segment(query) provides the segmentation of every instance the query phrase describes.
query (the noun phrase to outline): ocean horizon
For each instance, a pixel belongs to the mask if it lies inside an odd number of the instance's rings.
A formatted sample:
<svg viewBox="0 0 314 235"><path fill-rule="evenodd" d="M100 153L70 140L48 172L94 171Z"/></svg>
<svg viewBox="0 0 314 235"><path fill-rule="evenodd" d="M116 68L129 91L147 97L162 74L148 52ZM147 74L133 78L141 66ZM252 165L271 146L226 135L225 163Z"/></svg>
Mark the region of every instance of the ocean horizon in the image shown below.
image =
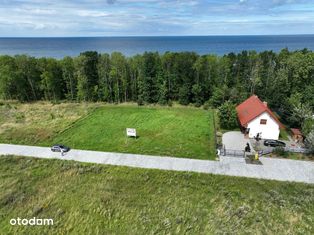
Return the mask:
<svg viewBox="0 0 314 235"><path fill-rule="evenodd" d="M201 55L208 54L213 54L222 55L230 53L238 53L244 50L249 51L253 50L258 52L265 51L271 51L278 52L287 47L290 51L301 50L305 48L310 50L314 50L314 34L305 34L303 35L250 35L228 36L125 36L103 37L0 37L0 55L10 55L25 54L37 57L51 57L59 59L68 56L78 56L81 52L88 51L96 51L100 53L110 53L117 51L122 53L127 56L131 56L144 53L146 51L158 52L162 54L168 51L175 52L192 51Z"/></svg>

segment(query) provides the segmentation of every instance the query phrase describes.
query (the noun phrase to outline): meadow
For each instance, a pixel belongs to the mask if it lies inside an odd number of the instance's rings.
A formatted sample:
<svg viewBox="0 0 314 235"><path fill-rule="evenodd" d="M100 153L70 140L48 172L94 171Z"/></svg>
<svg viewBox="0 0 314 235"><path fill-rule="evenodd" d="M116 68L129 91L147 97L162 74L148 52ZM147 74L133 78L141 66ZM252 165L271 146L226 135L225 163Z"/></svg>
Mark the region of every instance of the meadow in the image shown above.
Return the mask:
<svg viewBox="0 0 314 235"><path fill-rule="evenodd" d="M67 128L78 120L94 110L99 104L87 103L67 103L55 104L48 102L22 103L11 101L12 102L4 101L0 101L0 143L24 144L29 145L37 145L46 141L48 141L59 133Z"/></svg>
<svg viewBox="0 0 314 235"><path fill-rule="evenodd" d="M71 161L47 160L8 156L2 156L0 162L0 234L314 234L314 186L305 184L271 181L193 173L165 171L76 163ZM19 217L26 218L52 218L54 222L54 227L36 226L10 226L9 219Z"/></svg>
<svg viewBox="0 0 314 235"><path fill-rule="evenodd" d="M10 103L3 103L0 107L1 118L0 123L0 143L8 143L47 146L55 144L64 144L76 149L96 150L101 151L144 154L151 155L182 157L201 159L215 159L215 146L213 122L213 111L198 108L178 106L174 107L146 106L139 106L132 104L111 105L100 103L83 103L79 104L71 103L54 104L42 102L37 102L32 104ZM136 128L138 138L126 138L126 128Z"/></svg>

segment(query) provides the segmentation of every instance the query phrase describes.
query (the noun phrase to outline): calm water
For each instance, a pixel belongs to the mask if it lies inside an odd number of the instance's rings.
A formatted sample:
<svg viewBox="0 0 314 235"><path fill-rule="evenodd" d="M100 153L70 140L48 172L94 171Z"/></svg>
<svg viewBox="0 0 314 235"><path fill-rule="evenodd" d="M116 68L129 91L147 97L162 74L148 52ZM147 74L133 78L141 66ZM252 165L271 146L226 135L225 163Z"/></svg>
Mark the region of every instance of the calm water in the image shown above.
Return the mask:
<svg viewBox="0 0 314 235"><path fill-rule="evenodd" d="M161 53L168 51L173 51L177 52L184 51L194 51L200 54L205 54L212 53L222 55L231 52L239 52L243 50L255 50L257 51L272 50L277 52L286 47L290 50L297 50L305 48L314 50L314 35L292 35L290 36L211 36L157 37L111 37L77 38L0 38L0 54L6 54L10 55L21 54L26 54L38 57L50 57L61 58L65 56L77 56L81 52L89 50L94 50L103 53L105 52L110 53L114 51L118 51L123 53L128 56L147 51L157 51Z"/></svg>

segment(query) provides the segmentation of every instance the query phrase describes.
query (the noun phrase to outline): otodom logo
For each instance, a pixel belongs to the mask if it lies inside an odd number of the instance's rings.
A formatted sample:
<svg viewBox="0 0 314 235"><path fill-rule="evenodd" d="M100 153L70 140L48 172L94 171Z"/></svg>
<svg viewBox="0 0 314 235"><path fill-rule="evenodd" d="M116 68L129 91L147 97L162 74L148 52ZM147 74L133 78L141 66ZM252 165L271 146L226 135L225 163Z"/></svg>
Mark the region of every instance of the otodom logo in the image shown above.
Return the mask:
<svg viewBox="0 0 314 235"><path fill-rule="evenodd" d="M10 224L14 226L16 225L23 226L52 226L53 224L53 219L49 219L45 218L44 219L40 218L35 218L37 217L29 218L31 219L16 217L18 218L14 218L10 219Z"/></svg>

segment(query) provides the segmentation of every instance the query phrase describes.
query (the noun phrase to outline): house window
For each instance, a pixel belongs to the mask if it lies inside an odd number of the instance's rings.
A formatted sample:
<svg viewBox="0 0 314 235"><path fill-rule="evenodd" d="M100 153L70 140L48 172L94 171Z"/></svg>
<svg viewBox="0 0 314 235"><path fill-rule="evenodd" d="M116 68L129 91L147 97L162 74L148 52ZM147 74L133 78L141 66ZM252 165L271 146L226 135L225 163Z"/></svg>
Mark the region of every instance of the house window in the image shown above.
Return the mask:
<svg viewBox="0 0 314 235"><path fill-rule="evenodd" d="M267 119L261 119L260 122L261 125L266 125L267 123Z"/></svg>

